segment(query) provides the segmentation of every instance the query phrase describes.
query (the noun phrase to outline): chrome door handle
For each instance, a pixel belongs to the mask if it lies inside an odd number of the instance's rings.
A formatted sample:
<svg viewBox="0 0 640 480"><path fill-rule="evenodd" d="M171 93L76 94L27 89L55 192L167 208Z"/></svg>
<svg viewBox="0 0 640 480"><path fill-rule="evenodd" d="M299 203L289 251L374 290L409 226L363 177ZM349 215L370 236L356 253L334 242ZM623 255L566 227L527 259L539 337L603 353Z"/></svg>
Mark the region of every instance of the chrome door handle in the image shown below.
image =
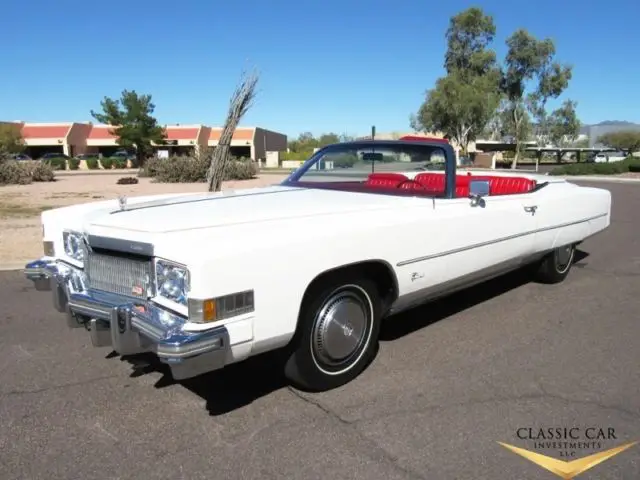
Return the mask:
<svg viewBox="0 0 640 480"><path fill-rule="evenodd" d="M535 206L525 206L524 208L525 212L530 213L534 216L538 207L534 205Z"/></svg>

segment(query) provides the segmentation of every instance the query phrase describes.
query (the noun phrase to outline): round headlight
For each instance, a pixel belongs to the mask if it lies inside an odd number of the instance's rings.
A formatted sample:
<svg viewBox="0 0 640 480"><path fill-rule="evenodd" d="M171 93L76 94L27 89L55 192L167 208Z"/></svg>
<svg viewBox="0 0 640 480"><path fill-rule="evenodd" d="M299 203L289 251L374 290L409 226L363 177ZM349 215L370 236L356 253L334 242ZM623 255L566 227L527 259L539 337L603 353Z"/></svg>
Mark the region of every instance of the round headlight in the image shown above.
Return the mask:
<svg viewBox="0 0 640 480"><path fill-rule="evenodd" d="M63 232L63 241L65 254L70 257L74 259L79 261L83 261L84 253L82 246L83 239L81 234L76 232Z"/></svg>

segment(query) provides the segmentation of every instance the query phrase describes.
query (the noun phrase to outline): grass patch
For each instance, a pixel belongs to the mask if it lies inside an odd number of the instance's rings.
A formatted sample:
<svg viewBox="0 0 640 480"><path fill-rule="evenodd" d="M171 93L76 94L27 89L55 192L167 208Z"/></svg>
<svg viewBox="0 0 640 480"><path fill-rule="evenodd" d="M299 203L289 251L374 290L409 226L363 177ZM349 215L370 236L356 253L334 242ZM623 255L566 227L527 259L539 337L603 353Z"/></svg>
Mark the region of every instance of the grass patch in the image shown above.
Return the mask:
<svg viewBox="0 0 640 480"><path fill-rule="evenodd" d="M44 211L48 210L59 207L55 206L31 206L6 203L0 203L0 218L27 218L40 215Z"/></svg>

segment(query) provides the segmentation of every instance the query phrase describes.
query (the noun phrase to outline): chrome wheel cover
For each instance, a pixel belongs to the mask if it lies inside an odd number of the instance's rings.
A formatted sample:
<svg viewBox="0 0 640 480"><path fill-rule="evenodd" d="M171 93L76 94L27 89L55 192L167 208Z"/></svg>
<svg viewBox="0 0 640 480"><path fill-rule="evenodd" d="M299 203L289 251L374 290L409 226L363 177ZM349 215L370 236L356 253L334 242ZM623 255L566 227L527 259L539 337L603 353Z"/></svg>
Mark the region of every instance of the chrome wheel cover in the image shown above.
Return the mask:
<svg viewBox="0 0 640 480"><path fill-rule="evenodd" d="M558 273L563 274L569 269L573 261L575 250L574 245L569 245L556 249L554 256L556 269Z"/></svg>
<svg viewBox="0 0 640 480"><path fill-rule="evenodd" d="M350 368L358 361L370 339L372 328L373 310L370 298L363 289L355 285L342 286L331 294L318 310L314 322L311 334L311 352L317 367L327 374L337 374L342 373Z"/></svg>

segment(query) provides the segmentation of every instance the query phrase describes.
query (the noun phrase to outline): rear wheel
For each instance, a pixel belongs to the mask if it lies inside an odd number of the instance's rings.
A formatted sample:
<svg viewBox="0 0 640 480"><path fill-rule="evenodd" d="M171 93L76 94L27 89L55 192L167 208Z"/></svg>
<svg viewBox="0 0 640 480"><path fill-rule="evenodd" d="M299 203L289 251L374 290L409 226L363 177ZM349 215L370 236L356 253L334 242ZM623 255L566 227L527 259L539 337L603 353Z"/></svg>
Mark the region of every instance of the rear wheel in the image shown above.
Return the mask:
<svg viewBox="0 0 640 480"><path fill-rule="evenodd" d="M332 389L347 383L359 375L369 364L377 354L381 311L381 301L375 283L365 278L342 279L338 281L338 277L332 276L312 287L305 297L298 323L298 330L292 344L293 350L285 365L285 375L297 387L305 390L320 391Z"/></svg>
<svg viewBox="0 0 640 480"><path fill-rule="evenodd" d="M570 244L555 249L544 257L539 265L535 275L537 281L542 283L553 284L562 282L567 276L573 264L576 249L575 244Z"/></svg>

